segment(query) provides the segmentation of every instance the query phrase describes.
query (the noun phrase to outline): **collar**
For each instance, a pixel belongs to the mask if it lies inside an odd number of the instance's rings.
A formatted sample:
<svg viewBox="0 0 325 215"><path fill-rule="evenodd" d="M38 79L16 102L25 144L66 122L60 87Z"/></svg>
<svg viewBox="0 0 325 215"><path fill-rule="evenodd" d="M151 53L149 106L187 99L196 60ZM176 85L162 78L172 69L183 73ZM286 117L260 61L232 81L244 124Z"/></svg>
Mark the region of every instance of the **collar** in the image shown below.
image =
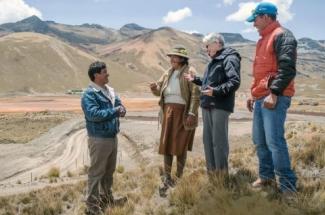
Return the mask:
<svg viewBox="0 0 325 215"><path fill-rule="evenodd" d="M219 58L221 54L225 49L226 48L221 48L223 49L218 50L212 59L219 59Z"/></svg>
<svg viewBox="0 0 325 215"><path fill-rule="evenodd" d="M281 27L280 23L277 21L275 21L273 22L260 32L260 35L263 37L269 34L274 30L279 27Z"/></svg>
<svg viewBox="0 0 325 215"><path fill-rule="evenodd" d="M97 83L92 82L89 84L89 88L90 86L94 91L98 93L98 92L102 92L103 95L112 102L113 106L115 103L115 96L116 96L113 88L109 87L106 83L105 88L105 89L96 84Z"/></svg>
<svg viewBox="0 0 325 215"><path fill-rule="evenodd" d="M103 91L101 92L108 91L108 88L105 84L105 88L103 88L95 83L93 82L92 82L88 85L92 88L93 88L94 91L98 92Z"/></svg>

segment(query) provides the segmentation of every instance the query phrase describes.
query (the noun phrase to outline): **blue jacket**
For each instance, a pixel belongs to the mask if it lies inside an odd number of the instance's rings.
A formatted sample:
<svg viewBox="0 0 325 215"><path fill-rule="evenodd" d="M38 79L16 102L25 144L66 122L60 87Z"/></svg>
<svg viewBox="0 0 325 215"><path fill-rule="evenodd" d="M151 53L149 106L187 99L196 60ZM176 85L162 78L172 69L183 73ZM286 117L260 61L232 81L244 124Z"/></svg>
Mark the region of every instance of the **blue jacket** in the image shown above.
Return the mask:
<svg viewBox="0 0 325 215"><path fill-rule="evenodd" d="M88 136L94 137L107 138L114 138L119 131L119 117L118 106L122 106L121 101L118 96L115 96L112 88L109 88L113 95L111 99L105 96L103 92L90 85L85 91L82 97L81 102L82 109L84 113L86 121L86 125Z"/></svg>

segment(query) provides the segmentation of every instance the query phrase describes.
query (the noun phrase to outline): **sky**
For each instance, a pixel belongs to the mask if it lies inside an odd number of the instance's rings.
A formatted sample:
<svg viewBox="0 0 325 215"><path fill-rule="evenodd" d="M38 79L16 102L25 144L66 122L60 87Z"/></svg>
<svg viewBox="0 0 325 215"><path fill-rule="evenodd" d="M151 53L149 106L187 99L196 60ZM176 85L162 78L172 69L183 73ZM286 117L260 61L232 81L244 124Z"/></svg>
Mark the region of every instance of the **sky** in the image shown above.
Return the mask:
<svg viewBox="0 0 325 215"><path fill-rule="evenodd" d="M217 32L240 33L246 38L253 40L257 40L259 36L252 24L245 21L260 0L0 0L0 24L10 22L15 22L35 14L43 20L50 20L59 23L77 25L86 23L97 24L117 29L128 23L135 23L144 27L156 29L163 26L167 26L188 32L195 32L205 34L212 32ZM325 0L261 0L272 2L278 6L278 18L281 24L292 31L297 38L307 37L319 40L325 40L325 27L321 27L321 22L325 22Z"/></svg>

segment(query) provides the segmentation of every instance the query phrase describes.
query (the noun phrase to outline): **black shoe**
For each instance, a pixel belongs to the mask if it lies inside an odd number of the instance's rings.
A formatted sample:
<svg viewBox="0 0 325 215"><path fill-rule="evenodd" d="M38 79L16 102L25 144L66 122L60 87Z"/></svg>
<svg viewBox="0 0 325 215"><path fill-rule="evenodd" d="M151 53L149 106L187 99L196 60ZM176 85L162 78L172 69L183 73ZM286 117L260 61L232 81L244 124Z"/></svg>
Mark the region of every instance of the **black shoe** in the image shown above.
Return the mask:
<svg viewBox="0 0 325 215"><path fill-rule="evenodd" d="M161 185L160 185L159 189L159 193L160 197L164 197L163 198L167 197L167 191L169 187L170 186L168 186L164 183Z"/></svg>
<svg viewBox="0 0 325 215"><path fill-rule="evenodd" d="M164 176L163 183L165 186L170 187L174 187L175 186L175 182L171 177L170 175L166 175L168 176Z"/></svg>
<svg viewBox="0 0 325 215"><path fill-rule="evenodd" d="M110 203L113 202L113 196L111 195L105 195L101 194L100 197L99 206L102 212L104 212Z"/></svg>

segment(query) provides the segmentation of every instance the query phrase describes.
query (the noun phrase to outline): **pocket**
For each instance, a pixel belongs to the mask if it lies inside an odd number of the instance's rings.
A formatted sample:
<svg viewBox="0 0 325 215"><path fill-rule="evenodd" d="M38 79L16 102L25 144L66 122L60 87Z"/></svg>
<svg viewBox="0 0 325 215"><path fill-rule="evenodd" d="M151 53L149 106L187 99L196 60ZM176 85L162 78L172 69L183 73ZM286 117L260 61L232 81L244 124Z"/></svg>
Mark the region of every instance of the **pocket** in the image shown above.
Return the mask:
<svg viewBox="0 0 325 215"><path fill-rule="evenodd" d="M288 109L290 107L291 103L291 97L287 96L279 96L278 99L281 100L279 101L283 103L284 107Z"/></svg>

